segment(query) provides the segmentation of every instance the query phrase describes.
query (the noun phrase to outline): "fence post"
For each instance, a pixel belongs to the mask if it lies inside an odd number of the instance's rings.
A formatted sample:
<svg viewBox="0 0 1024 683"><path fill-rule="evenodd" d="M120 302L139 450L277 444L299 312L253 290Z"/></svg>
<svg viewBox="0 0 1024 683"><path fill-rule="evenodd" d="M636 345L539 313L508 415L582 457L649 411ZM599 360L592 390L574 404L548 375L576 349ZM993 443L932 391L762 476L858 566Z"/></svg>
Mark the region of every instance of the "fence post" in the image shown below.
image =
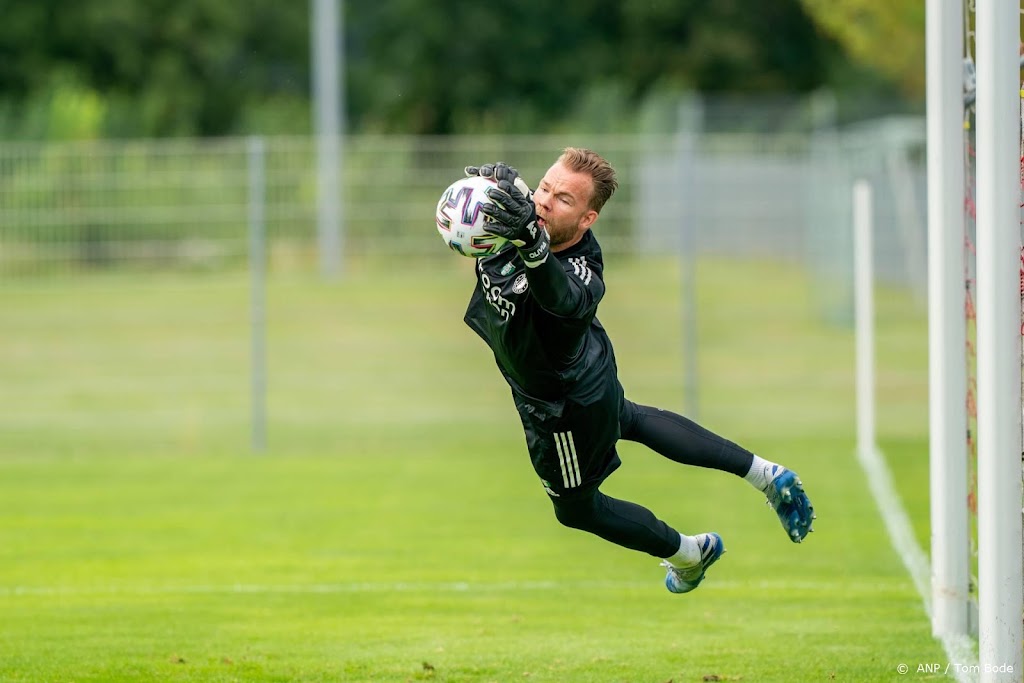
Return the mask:
<svg viewBox="0 0 1024 683"><path fill-rule="evenodd" d="M254 136L247 139L248 199L248 217L250 284L251 352L251 449L256 452L266 451L266 251L264 206L265 202L265 140L261 137Z"/></svg>
<svg viewBox="0 0 1024 683"><path fill-rule="evenodd" d="M344 15L340 0L312 0L311 14L311 30L314 119L314 137L317 168L317 227L319 258L321 273L326 279L334 279L341 275L343 242L342 229L342 187L341 174L343 150L341 139L344 128L344 89L342 85L344 74L343 22Z"/></svg>
<svg viewBox="0 0 1024 683"><path fill-rule="evenodd" d="M875 365L874 358L875 330L874 326L873 223L872 188L866 180L861 179L854 182L852 195L854 242L854 269L856 373L856 424L857 446L862 458L870 455L876 448L875 407Z"/></svg>
<svg viewBox="0 0 1024 683"><path fill-rule="evenodd" d="M682 187L678 190L684 201L680 211L681 220L680 255L682 298L684 385L684 410L690 419L699 420L699 367L698 363L697 284L696 272L698 256L697 165L698 145L703 123L703 102L698 94L692 93L685 96L678 107L677 134L677 151Z"/></svg>

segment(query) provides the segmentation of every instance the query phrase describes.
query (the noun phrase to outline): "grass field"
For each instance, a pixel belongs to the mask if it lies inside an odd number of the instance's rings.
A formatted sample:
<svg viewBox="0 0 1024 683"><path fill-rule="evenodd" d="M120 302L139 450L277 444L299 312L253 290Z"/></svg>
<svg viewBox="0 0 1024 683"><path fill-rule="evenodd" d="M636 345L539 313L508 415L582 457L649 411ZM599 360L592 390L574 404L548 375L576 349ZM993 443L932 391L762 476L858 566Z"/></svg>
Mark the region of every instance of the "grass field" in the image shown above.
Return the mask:
<svg viewBox="0 0 1024 683"><path fill-rule="evenodd" d="M269 451L249 453L248 292L245 275L111 275L8 283L0 294L0 681L490 681L611 682L900 680L896 665L944 661L914 587L889 543L853 453L853 342L850 330L822 325L812 305L812 285L796 270L765 264L704 263L699 274L701 423L801 472L819 515L815 533L805 545L792 545L755 491L731 475L680 467L633 444L621 445L624 466L604 487L609 494L642 502L685 532L718 530L730 550L696 593L678 597L665 592L657 561L559 526L530 467L516 414L487 350L460 320L473 281L462 263L450 260L399 270L356 263L340 284L279 275L269 287ZM615 341L626 394L634 400L681 411L683 398L679 275L671 261L611 260L601 318ZM898 295L879 304L879 425L881 442L922 545L927 547L926 368L924 313Z"/></svg>

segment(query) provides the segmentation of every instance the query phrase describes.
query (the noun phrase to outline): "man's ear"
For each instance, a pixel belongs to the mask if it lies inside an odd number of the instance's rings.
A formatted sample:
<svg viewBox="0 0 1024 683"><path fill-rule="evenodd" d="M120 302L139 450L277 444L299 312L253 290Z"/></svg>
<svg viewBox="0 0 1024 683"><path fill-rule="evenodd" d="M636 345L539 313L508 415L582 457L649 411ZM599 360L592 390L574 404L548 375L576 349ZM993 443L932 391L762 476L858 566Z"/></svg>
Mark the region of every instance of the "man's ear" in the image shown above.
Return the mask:
<svg viewBox="0 0 1024 683"><path fill-rule="evenodd" d="M597 219L599 216L598 212L591 209L586 212L582 218L580 222L580 228L584 230L589 229Z"/></svg>

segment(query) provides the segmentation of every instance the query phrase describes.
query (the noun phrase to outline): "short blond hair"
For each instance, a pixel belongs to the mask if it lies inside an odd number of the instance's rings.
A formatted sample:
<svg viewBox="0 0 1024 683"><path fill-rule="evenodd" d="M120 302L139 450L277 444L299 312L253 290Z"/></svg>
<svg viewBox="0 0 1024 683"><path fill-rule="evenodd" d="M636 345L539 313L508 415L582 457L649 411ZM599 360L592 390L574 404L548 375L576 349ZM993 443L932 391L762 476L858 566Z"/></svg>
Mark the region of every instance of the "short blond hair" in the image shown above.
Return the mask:
<svg viewBox="0 0 1024 683"><path fill-rule="evenodd" d="M618 187L618 183L615 170L606 159L590 149L573 147L566 147L560 156L558 161L571 171L584 173L590 176L593 182L593 194L589 203L590 208L599 213L605 204Z"/></svg>

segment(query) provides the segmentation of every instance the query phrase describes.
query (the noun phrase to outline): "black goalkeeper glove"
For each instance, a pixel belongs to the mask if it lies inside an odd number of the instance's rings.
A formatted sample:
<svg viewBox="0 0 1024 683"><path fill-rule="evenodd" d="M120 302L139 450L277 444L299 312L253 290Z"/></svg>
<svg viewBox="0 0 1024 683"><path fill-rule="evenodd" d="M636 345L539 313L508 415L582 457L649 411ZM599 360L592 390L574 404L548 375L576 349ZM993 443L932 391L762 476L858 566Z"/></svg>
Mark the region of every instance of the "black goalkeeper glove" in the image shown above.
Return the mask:
<svg viewBox="0 0 1024 683"><path fill-rule="evenodd" d="M480 176L480 177L491 178L497 182L507 180L515 185L524 196L528 197L532 197L532 192L526 183L520 176L517 169L499 161L493 164L485 164L478 166L467 166L463 169L467 177Z"/></svg>
<svg viewBox="0 0 1024 683"><path fill-rule="evenodd" d="M486 223L484 229L488 233L506 238L518 249L527 267L536 267L545 261L549 253L550 240L547 232L544 228L537 225L537 215L533 199L525 194L512 182L507 179L498 181L497 187L487 187L486 194L493 202L481 205L480 209L489 219Z"/></svg>

